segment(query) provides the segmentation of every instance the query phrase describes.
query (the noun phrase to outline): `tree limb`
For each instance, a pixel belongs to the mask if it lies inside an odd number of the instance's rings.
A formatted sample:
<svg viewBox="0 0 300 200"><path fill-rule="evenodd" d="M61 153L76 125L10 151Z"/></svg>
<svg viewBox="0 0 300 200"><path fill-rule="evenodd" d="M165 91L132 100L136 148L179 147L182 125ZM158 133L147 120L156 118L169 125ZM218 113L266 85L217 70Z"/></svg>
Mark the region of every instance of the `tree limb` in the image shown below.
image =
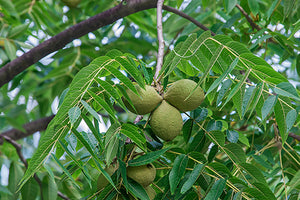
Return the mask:
<svg viewBox="0 0 300 200"><path fill-rule="evenodd" d="M250 24L253 29L257 29L258 31L262 29L255 23L254 22L248 15L245 11L240 5L236 4L236 6L245 17L246 19Z"/></svg>
<svg viewBox="0 0 300 200"><path fill-rule="evenodd" d="M0 70L0 87L12 80L14 77L25 70L30 66L49 54L63 48L67 44L73 41L73 40L81 37L104 26L111 24L119 19L123 18L131 14L144 10L154 8L156 7L156 0L123 0L120 4L110 9L96 15L73 26L65 30L40 44L4 66Z"/></svg>
<svg viewBox="0 0 300 200"><path fill-rule="evenodd" d="M190 21L200 28L206 31L210 30L212 36L217 35L208 28L202 24L192 17L174 8L169 6L163 5L163 9L167 11L171 12L180 16Z"/></svg>
<svg viewBox="0 0 300 200"><path fill-rule="evenodd" d="M46 130L47 127L50 122L54 117L54 115L50 115L52 116L45 117L28 123L22 126L26 131L25 133L17 129L11 129L0 134L0 145L3 144L3 140L2 138L3 136L8 137L13 140L18 140L26 137L33 134L38 131Z"/></svg>
<svg viewBox="0 0 300 200"><path fill-rule="evenodd" d="M295 139L296 140L300 141L300 135L296 135L296 134L290 132L288 135L289 136Z"/></svg>
<svg viewBox="0 0 300 200"><path fill-rule="evenodd" d="M157 5L157 36L159 45L158 49L157 62L157 66L156 64L154 79L157 80L158 78L158 76L163 64L164 50L164 40L163 35L162 18L162 9L164 0L158 0Z"/></svg>

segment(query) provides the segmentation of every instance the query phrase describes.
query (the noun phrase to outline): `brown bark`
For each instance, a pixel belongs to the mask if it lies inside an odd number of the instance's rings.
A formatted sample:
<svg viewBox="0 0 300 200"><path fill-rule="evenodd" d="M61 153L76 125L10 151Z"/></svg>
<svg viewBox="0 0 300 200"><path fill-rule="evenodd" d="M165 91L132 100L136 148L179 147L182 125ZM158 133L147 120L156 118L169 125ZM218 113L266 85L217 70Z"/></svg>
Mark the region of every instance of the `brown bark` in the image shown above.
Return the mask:
<svg viewBox="0 0 300 200"><path fill-rule="evenodd" d="M67 44L78 38L98 29L104 26L111 24L119 19L123 18L131 14L144 10L154 8L156 7L156 0L123 0L120 4L110 9L96 15L73 26L65 30L40 44L4 66L0 70L0 87L12 80L14 77L25 70L33 64L37 62L44 57L62 48Z"/></svg>
<svg viewBox="0 0 300 200"><path fill-rule="evenodd" d="M11 129L2 133L1 134L0 136L4 136L9 138L13 140L18 140L26 137L33 134L38 131L41 131L46 130L47 127L50 122L54 117L54 115L50 115L52 116L45 117L28 123L23 126L23 127L26 131L27 132L23 132L17 129ZM0 137L0 145L3 143L3 139L4 138Z"/></svg>

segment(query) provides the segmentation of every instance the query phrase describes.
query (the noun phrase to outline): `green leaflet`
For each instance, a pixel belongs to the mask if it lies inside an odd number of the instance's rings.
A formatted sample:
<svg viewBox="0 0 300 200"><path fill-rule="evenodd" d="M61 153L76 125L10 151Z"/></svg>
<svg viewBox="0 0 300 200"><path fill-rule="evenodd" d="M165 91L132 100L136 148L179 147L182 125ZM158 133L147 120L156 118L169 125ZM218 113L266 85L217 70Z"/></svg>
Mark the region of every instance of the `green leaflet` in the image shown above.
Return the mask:
<svg viewBox="0 0 300 200"><path fill-rule="evenodd" d="M22 199L25 200L29 200L36 199L37 196L39 191L39 186L35 179L34 178L30 178L29 180L24 186L21 190Z"/></svg>
<svg viewBox="0 0 300 200"><path fill-rule="evenodd" d="M42 192L43 198L45 200L52 200L57 198L57 194L58 190L57 185L55 181L55 180L48 176L45 176L42 181L42 188L43 194Z"/></svg>
<svg viewBox="0 0 300 200"><path fill-rule="evenodd" d="M186 155L182 154L178 156L177 156L174 162L173 168L172 169L169 175L169 179L171 194L173 195L176 189L176 188L180 181L183 175L184 175L185 169L187 165L188 161L188 157Z"/></svg>
<svg viewBox="0 0 300 200"><path fill-rule="evenodd" d="M145 137L142 130L141 130L137 127L131 124L123 124L121 127L120 132L128 137L138 146L143 150L145 151L146 138Z"/></svg>
<svg viewBox="0 0 300 200"><path fill-rule="evenodd" d="M238 58L236 58L226 70L219 78L214 81L214 82L207 91L206 94L207 95L212 91L218 86L219 86L224 79L228 76L230 72L234 69L238 62Z"/></svg>
<svg viewBox="0 0 300 200"><path fill-rule="evenodd" d="M221 195L226 185L226 180L222 179L218 179L220 180L217 180L209 191L204 200L207 200L218 199Z"/></svg>
<svg viewBox="0 0 300 200"><path fill-rule="evenodd" d="M298 94L296 90L292 84L288 82L284 82L280 83L273 88L274 92L278 94L283 96L292 98L298 101L300 101L299 95Z"/></svg>
<svg viewBox="0 0 300 200"><path fill-rule="evenodd" d="M98 78L96 78L96 80L99 84L99 87L103 89L105 91L112 97L113 97L114 100L119 103L120 106L124 109L126 109L126 107L123 102L121 98L121 96L115 88L109 83Z"/></svg>
<svg viewBox="0 0 300 200"><path fill-rule="evenodd" d="M107 129L105 140L105 146L106 152L105 150L106 156L105 156L107 164L109 165L114 157L116 156L119 146L119 138L117 137L117 133L118 135L120 131L120 125L117 123L113 124L112 124L108 130Z"/></svg>
<svg viewBox="0 0 300 200"><path fill-rule="evenodd" d="M128 178L127 181L128 179L128 187L129 191L137 197L144 200L150 200L144 188L139 184L132 180L133 179Z"/></svg>
<svg viewBox="0 0 300 200"><path fill-rule="evenodd" d="M26 171L19 185L19 189L23 188L22 187L31 176L38 171L38 170L49 155L51 151L61 137L65 135L70 129L68 126L69 123L68 112L71 108L77 106L80 102L88 89L97 77L99 73L103 71L106 65L109 65L112 61L108 56L98 57L98 64L91 64L81 70L74 78L69 88L70 88L57 114L54 119L50 123L46 131L41 138L37 149L29 163L28 169Z"/></svg>
<svg viewBox="0 0 300 200"><path fill-rule="evenodd" d="M242 119L249 108L252 101L253 100L256 88L257 87L251 86L247 88L245 93L243 97L242 108L242 117L241 115Z"/></svg>
<svg viewBox="0 0 300 200"><path fill-rule="evenodd" d="M168 148L164 148L166 149L162 149L157 151L153 151L145 154L135 159L129 161L128 164L130 166L138 166L143 165L154 162L157 159L162 155L168 150L170 149Z"/></svg>
<svg viewBox="0 0 300 200"><path fill-rule="evenodd" d="M61 168L63 171L67 176L67 178L68 176L70 180L73 181L74 184L79 188L81 187L77 185L77 184L70 173L69 172L61 163L57 157L56 159L56 157L52 152L52 156L56 162ZM51 179L55 180L52 178L51 178Z"/></svg>
<svg viewBox="0 0 300 200"><path fill-rule="evenodd" d="M226 144L224 148L225 153L234 161L238 163L242 163L246 162L246 157L245 153L241 147L241 146L235 143L228 143L230 144Z"/></svg>
<svg viewBox="0 0 300 200"><path fill-rule="evenodd" d="M241 168L241 169L247 173L247 174L251 176L252 180L252 182L259 182L264 184L267 185L267 183L262 173L258 168L251 164L247 163L241 163L239 164Z"/></svg>
<svg viewBox="0 0 300 200"><path fill-rule="evenodd" d="M275 105L274 110L276 121L277 122L280 135L282 138L282 144L284 144L288 136L287 123L287 114L290 110L289 106L286 104L289 102L287 98L283 98L283 100L279 100ZM290 122L289 123L289 127L291 127Z"/></svg>
<svg viewBox="0 0 300 200"><path fill-rule="evenodd" d="M238 91L244 84L249 75L251 71L249 68L245 73L242 79L240 80L239 81L230 92L226 100L221 109L225 106Z"/></svg>
<svg viewBox="0 0 300 200"><path fill-rule="evenodd" d="M215 171L219 173L221 175L224 177L232 177L232 175L229 169L223 164L219 162L212 162L207 165L210 167L214 170L213 172L212 169L211 171L208 167L206 170L210 172L211 174L215 174L215 172L214 171Z"/></svg>
<svg viewBox="0 0 300 200"><path fill-rule="evenodd" d="M271 97L270 95L264 103L261 111L262 113L262 122L266 117L266 115L267 117L275 105L277 101L277 97L279 96L276 95L271 95Z"/></svg>
<svg viewBox="0 0 300 200"><path fill-rule="evenodd" d="M116 57L115 60L132 76L139 85L140 87L144 88L145 84L144 80L141 74L138 70L137 66L136 66L130 61L128 57L120 56L121 57Z"/></svg>
<svg viewBox="0 0 300 200"><path fill-rule="evenodd" d="M181 189L181 194L183 194L189 190L193 185L199 176L201 172L205 165L203 164L197 164L194 168L188 179L184 184Z"/></svg>
<svg viewBox="0 0 300 200"><path fill-rule="evenodd" d="M79 107L77 106L76 106L72 108L68 111L68 114L70 121L72 125L76 122L79 117L81 113L81 111Z"/></svg>

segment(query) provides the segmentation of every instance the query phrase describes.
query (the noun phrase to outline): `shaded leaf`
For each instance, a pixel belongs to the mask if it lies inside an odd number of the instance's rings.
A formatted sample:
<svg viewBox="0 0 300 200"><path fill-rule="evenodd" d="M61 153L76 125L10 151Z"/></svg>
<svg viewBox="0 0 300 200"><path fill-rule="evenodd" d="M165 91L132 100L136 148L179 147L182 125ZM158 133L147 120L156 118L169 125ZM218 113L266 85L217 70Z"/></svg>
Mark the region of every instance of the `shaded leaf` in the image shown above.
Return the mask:
<svg viewBox="0 0 300 200"><path fill-rule="evenodd" d="M57 198L57 194L58 190L57 186L54 180L48 176L45 176L42 181L42 190L43 200L53 200Z"/></svg>
<svg viewBox="0 0 300 200"><path fill-rule="evenodd" d="M143 150L145 150L145 147L146 139L142 131L137 127L131 124L126 123L121 126L120 132L128 137L138 146Z"/></svg>
<svg viewBox="0 0 300 200"><path fill-rule="evenodd" d="M181 179L185 172L185 168L186 168L188 162L188 158L186 155L182 154L178 156L177 156L175 160L172 168L170 172L169 177L170 186L171 194L173 195Z"/></svg>
<svg viewBox="0 0 300 200"><path fill-rule="evenodd" d="M241 147L241 146L235 143L228 143L230 144L226 144L224 148L225 153L234 161L238 163L242 163L246 162L246 156L244 151Z"/></svg>
<svg viewBox="0 0 300 200"><path fill-rule="evenodd" d="M219 86L224 79L228 76L230 72L234 69L238 62L239 61L237 57L226 70L218 79L216 79L207 91L206 94L207 95L217 87Z"/></svg>
<svg viewBox="0 0 300 200"><path fill-rule="evenodd" d="M220 180L217 180L209 191L204 199L204 200L208 200L217 199L220 197L223 192L224 189L226 185L226 180L222 179L218 179Z"/></svg>
<svg viewBox="0 0 300 200"><path fill-rule="evenodd" d="M265 179L262 173L258 168L251 164L247 163L241 163L239 164L243 171L244 170L248 175L252 176L251 177L254 181L255 182L260 182L264 184L267 184Z"/></svg>
<svg viewBox="0 0 300 200"><path fill-rule="evenodd" d="M145 190L141 185L129 178L128 179L128 188L131 193L137 197L141 199L150 200Z"/></svg>
<svg viewBox="0 0 300 200"><path fill-rule="evenodd" d="M198 178L202 170L205 165L203 164L197 164L194 168L188 179L183 185L181 189L181 194L184 194L185 193L191 188Z"/></svg>
<svg viewBox="0 0 300 200"><path fill-rule="evenodd" d="M34 178L30 178L28 181L21 190L21 195L23 200L29 200L36 199L37 196L39 191L39 186L37 182Z"/></svg>
<svg viewBox="0 0 300 200"><path fill-rule="evenodd" d="M153 151L145 154L135 159L129 161L128 164L130 166L138 166L143 165L154 162L157 159L162 155L168 150L171 148L164 148L166 149L162 149L157 151Z"/></svg>

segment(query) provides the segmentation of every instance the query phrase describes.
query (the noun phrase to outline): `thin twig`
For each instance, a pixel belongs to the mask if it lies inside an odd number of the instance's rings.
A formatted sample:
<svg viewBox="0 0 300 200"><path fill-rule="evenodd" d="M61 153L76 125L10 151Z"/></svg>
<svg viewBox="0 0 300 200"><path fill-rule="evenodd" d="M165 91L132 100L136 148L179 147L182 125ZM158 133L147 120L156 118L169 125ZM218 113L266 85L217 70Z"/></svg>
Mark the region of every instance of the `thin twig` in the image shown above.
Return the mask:
<svg viewBox="0 0 300 200"><path fill-rule="evenodd" d="M204 25L201 23L197 21L197 20L181 11L169 6L164 5L163 8L165 10L171 12L180 16L190 21L200 28L206 31L211 31L211 35L213 36L216 35L216 34Z"/></svg>
<svg viewBox="0 0 300 200"><path fill-rule="evenodd" d="M157 62L156 69L154 77L155 80L157 80L158 76L163 64L164 50L164 42L163 35L162 18L162 9L164 0L158 0L157 3L157 36L159 45L158 49Z"/></svg>
<svg viewBox="0 0 300 200"><path fill-rule="evenodd" d="M296 135L296 134L290 132L288 135L288 136L293 138L299 141L300 141L300 135Z"/></svg>
<svg viewBox="0 0 300 200"><path fill-rule="evenodd" d="M136 119L134 120L134 124L136 124L142 120L143 119L143 115L137 115Z"/></svg>
<svg viewBox="0 0 300 200"><path fill-rule="evenodd" d="M64 194L59 191L57 192L59 193L57 193L59 197L65 200L69 200L69 198L64 195Z"/></svg>
<svg viewBox="0 0 300 200"><path fill-rule="evenodd" d="M253 29L261 30L261 28L255 23L254 22L248 15L245 11L240 5L236 4L236 6L245 17L250 24Z"/></svg>

